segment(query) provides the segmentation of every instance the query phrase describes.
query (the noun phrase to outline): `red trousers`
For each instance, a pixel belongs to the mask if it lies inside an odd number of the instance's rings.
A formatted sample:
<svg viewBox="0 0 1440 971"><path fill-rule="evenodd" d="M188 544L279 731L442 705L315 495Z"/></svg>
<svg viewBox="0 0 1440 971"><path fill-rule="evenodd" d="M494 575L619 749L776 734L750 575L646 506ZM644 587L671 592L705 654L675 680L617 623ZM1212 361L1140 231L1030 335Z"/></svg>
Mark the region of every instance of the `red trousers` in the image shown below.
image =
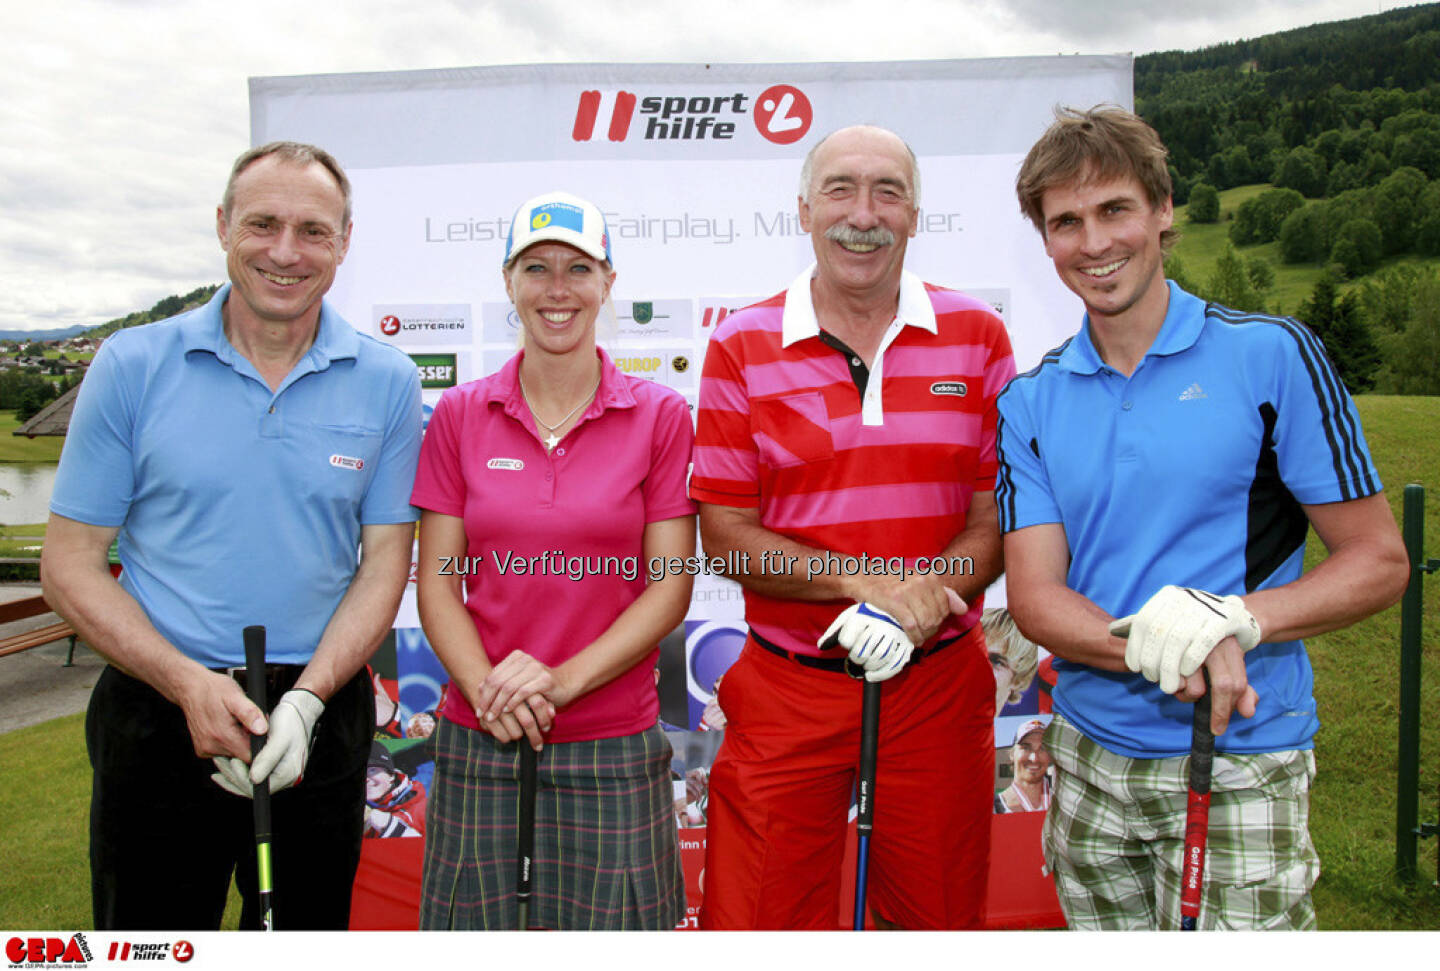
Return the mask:
<svg viewBox="0 0 1440 971"><path fill-rule="evenodd" d="M858 758L862 683L841 673L813 669L767 651L751 640L721 683L719 703L727 718L724 740L711 772L704 891L699 925L704 929L836 929L845 836ZM979 625L958 641L883 683L874 822L870 846L868 900L873 913L904 928L963 929L983 926L995 760L993 727L995 683Z"/></svg>

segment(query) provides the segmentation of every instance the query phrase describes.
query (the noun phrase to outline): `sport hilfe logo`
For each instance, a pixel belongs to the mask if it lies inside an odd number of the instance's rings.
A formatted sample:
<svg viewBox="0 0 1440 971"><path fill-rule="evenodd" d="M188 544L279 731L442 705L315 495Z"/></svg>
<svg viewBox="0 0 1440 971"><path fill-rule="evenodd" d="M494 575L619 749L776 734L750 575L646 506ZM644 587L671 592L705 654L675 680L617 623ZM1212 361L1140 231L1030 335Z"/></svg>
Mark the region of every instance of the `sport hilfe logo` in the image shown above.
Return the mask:
<svg viewBox="0 0 1440 971"><path fill-rule="evenodd" d="M126 941L111 941L107 957L108 961L162 961L170 957L181 964L187 962L194 956L193 944L185 940L179 940L173 943L134 943Z"/></svg>
<svg viewBox="0 0 1440 971"><path fill-rule="evenodd" d="M571 134L574 141L627 141L637 113L644 119L644 129L633 128L645 140L727 140L735 138L737 124L736 115L749 115L760 135L773 143L787 145L802 139L813 124L813 108L806 94L789 84L775 84L754 97L741 92L719 96L673 94L646 96L623 90L609 91L587 90L580 93Z"/></svg>

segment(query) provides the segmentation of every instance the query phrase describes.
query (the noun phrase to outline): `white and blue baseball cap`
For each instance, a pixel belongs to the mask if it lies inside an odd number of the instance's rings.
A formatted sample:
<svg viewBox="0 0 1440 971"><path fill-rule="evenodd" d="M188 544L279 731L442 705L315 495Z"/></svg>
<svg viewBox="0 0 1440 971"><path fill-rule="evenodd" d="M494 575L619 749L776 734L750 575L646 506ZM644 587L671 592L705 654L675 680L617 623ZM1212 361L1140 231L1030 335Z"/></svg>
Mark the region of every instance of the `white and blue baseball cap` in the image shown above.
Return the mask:
<svg viewBox="0 0 1440 971"><path fill-rule="evenodd" d="M592 203L567 193L557 191L539 195L522 204L516 212L507 237L503 266L508 267L514 258L530 246L540 242L553 241L573 246L596 260L613 264L610 248L610 238L603 214Z"/></svg>

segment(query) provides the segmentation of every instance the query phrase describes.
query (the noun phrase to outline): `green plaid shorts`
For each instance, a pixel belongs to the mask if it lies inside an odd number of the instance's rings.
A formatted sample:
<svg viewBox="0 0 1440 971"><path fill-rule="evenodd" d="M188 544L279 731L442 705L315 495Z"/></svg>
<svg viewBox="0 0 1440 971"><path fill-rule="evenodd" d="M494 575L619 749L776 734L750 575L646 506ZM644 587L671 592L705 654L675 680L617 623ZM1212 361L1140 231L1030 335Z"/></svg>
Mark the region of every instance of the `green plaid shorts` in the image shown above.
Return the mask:
<svg viewBox="0 0 1440 971"><path fill-rule="evenodd" d="M670 930L685 917L685 893L673 804L670 745L658 725L629 736L547 744L538 759L531 927L552 930ZM428 805L420 916L420 929L507 930L518 926L517 879L518 745L500 744L490 734L441 719L432 738L436 752L434 784Z"/></svg>
<svg viewBox="0 0 1440 971"><path fill-rule="evenodd" d="M1044 737L1057 773L1043 834L1044 860L1054 876L1061 906L1071 929L1121 930L1178 929L1189 756L1136 760L1107 751L1057 713ZM1256 754L1216 754L1199 929L1315 929L1316 920L1310 892L1319 873L1319 860L1308 832L1309 788L1316 770L1312 750Z"/></svg>

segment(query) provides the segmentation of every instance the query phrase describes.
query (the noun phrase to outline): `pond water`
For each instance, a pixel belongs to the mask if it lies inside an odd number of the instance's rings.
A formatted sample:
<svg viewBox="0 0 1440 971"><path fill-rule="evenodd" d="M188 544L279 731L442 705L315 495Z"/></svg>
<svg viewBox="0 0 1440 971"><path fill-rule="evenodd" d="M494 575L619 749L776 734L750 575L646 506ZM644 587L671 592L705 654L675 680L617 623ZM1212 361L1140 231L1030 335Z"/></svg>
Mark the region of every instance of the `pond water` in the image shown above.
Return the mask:
<svg viewBox="0 0 1440 971"><path fill-rule="evenodd" d="M49 518L48 505L54 483L57 467L56 463L0 463L0 488L9 495L0 494L0 525L43 523Z"/></svg>

